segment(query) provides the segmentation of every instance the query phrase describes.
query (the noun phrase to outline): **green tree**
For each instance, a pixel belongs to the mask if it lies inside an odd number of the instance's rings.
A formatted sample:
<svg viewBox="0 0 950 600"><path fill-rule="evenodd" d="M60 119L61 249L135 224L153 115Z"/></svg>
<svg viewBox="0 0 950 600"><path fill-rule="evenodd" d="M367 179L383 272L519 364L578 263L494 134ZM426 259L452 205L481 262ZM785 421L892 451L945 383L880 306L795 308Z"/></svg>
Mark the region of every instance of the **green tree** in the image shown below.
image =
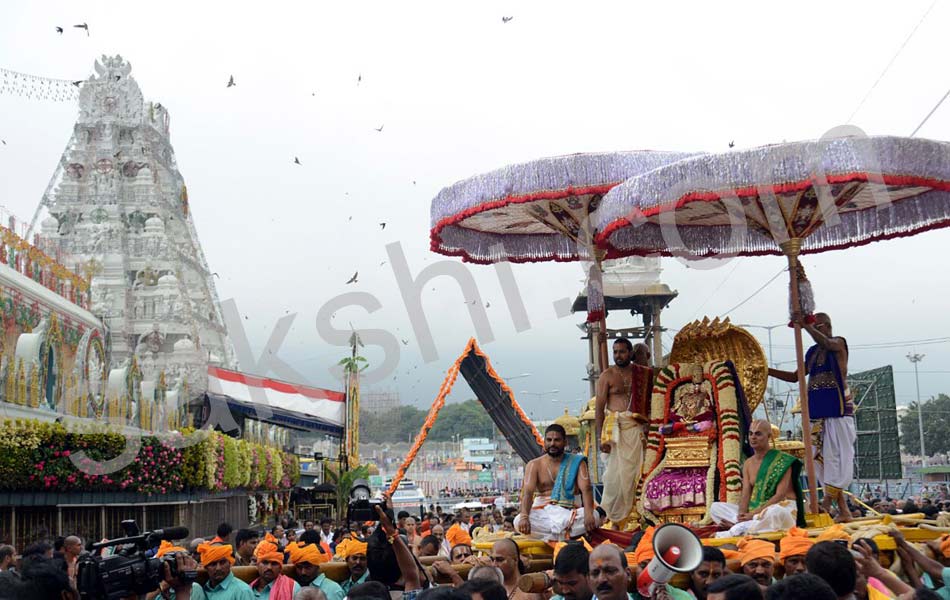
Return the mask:
<svg viewBox="0 0 950 600"><path fill-rule="evenodd" d="M471 438L476 437L491 438L494 434L494 424L481 403L474 399L470 399L460 403L448 404L444 406L431 431L428 439L436 441L450 441L457 435L462 438Z"/></svg>
<svg viewBox="0 0 950 600"><path fill-rule="evenodd" d="M360 438L368 442L385 443L408 442L419 434L428 412L411 406L401 406L395 409L381 413L370 413L364 410L360 415ZM494 437L495 426L488 414L477 400L471 399L464 402L448 404L443 407L427 439L433 441L451 441L458 435L463 438L468 437Z"/></svg>
<svg viewBox="0 0 950 600"><path fill-rule="evenodd" d="M950 395L940 394L935 398L923 402L923 423L925 442L925 449L928 455L950 452ZM908 407L908 411L900 419L900 439L903 450L911 454L920 454L920 442L918 412L918 406L915 401Z"/></svg>

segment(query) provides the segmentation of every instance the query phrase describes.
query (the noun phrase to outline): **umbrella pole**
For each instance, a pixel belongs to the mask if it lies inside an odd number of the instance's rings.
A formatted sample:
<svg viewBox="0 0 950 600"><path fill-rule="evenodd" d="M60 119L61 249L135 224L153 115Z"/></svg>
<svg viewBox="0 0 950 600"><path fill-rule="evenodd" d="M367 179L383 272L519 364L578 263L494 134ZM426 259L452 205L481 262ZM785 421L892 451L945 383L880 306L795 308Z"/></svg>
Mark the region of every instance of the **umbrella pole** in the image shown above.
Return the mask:
<svg viewBox="0 0 950 600"><path fill-rule="evenodd" d="M806 470L808 481L809 501L808 506L811 513L815 514L819 513L814 460L812 446L811 431L803 346L801 324L797 320L793 322L798 382L801 407L802 428ZM795 313L800 313L801 308L798 284L798 258L801 248L801 238L793 238L779 245L788 259L790 275L790 293L791 305Z"/></svg>
<svg viewBox="0 0 950 600"><path fill-rule="evenodd" d="M604 303L603 314L597 323L598 330L596 340L598 350L599 364L600 369L598 373L602 373L610 366L608 352L606 318L606 297L604 296L603 301ZM603 296L603 258L604 254L602 250L596 249L593 253L594 257L595 267L600 278L601 282L601 292Z"/></svg>

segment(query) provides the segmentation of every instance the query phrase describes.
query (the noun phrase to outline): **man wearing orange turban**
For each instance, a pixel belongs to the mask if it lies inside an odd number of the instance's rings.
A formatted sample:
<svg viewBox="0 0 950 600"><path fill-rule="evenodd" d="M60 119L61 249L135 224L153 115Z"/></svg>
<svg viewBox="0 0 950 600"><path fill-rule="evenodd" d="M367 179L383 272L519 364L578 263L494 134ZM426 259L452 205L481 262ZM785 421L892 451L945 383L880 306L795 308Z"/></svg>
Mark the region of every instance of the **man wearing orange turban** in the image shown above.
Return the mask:
<svg viewBox="0 0 950 600"><path fill-rule="evenodd" d="M319 564L326 561L325 555L315 544L310 544L299 548L296 544L289 545L287 549L296 548L291 553L291 561L294 565L298 582L303 586L310 586L321 589L328 600L342 600L346 596L339 584L328 578L322 573Z"/></svg>
<svg viewBox="0 0 950 600"><path fill-rule="evenodd" d="M786 576L796 575L807 571L805 560L805 556L809 549L817 542L809 538L806 530L795 527L788 531L786 535L780 541L779 545L780 549L779 560L783 563Z"/></svg>
<svg viewBox="0 0 950 600"><path fill-rule="evenodd" d="M160 545L158 550L156 554L156 558L161 558L167 554L171 553L180 552L187 553L186 549L182 547L173 545L172 543L166 540L163 540Z"/></svg>
<svg viewBox="0 0 950 600"><path fill-rule="evenodd" d="M445 537L451 547L461 544L468 545L472 545L472 539L468 532L461 527L460 523L457 521L445 532Z"/></svg>
<svg viewBox="0 0 950 600"><path fill-rule="evenodd" d="M208 574L208 580L202 585L195 583L194 586L199 587L207 600L255 600L254 594L249 585L234 577L230 566L235 562L232 545L215 545L204 543L198 545L198 551L201 558L201 565Z"/></svg>
<svg viewBox="0 0 950 600"><path fill-rule="evenodd" d="M346 554L342 556L346 561L349 571L349 576L340 584L344 594L348 594L351 588L366 581L369 576L367 560L367 554L368 543L353 540L348 544L346 544L345 549ZM339 545L337 549L339 553Z"/></svg>
<svg viewBox="0 0 950 600"><path fill-rule="evenodd" d="M266 600L291 600L300 588L299 584L291 578L282 574L284 556L272 542L262 542L258 548L258 555L257 566L259 577L252 582L251 586L256 598Z"/></svg>
<svg viewBox="0 0 950 600"><path fill-rule="evenodd" d="M738 546L741 553L740 563L745 574L753 578L764 590L773 583L774 563L776 559L774 543L762 540L747 538L740 541Z"/></svg>

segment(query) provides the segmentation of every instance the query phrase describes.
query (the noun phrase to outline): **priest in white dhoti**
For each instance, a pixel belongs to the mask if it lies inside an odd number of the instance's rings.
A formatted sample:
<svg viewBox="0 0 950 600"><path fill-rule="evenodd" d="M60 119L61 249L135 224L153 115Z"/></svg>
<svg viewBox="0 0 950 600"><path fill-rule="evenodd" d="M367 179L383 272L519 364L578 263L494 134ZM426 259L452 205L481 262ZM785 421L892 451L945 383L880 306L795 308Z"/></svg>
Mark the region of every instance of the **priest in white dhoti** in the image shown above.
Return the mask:
<svg viewBox="0 0 950 600"><path fill-rule="evenodd" d="M749 442L755 454L746 460L743 466L742 494L738 505L724 502L713 502L709 514L716 523L729 529L716 535L722 537L731 537L785 530L797 525L801 527L805 526L803 494L800 481L802 464L799 459L771 447L772 429L766 420L755 420L749 429Z"/></svg>

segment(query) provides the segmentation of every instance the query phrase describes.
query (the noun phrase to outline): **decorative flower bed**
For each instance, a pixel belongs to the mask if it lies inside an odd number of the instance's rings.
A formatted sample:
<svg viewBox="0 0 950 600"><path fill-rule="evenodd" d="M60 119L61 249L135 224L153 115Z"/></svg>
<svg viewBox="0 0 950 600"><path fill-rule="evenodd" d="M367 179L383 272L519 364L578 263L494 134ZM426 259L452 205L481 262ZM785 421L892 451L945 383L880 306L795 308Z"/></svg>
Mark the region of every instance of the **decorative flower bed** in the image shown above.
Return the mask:
<svg viewBox="0 0 950 600"><path fill-rule="evenodd" d="M97 425L68 429L62 424L18 419L0 421L0 490L79 491L125 491L153 495L177 492L190 488L216 491L236 489L261 490L289 489L299 481L299 462L295 455L214 432L186 432L127 440L123 435Z"/></svg>

